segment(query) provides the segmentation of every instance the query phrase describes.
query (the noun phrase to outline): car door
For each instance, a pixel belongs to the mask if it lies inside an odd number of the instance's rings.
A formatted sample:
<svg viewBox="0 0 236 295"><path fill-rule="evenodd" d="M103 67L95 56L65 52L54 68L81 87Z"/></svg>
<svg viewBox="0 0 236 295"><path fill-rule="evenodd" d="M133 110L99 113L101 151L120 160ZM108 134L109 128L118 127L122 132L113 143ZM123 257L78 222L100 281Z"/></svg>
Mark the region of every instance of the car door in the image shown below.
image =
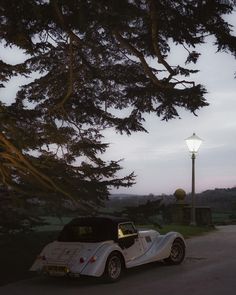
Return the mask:
<svg viewBox="0 0 236 295"><path fill-rule="evenodd" d="M133 260L142 255L144 250L141 242L139 238L138 233L135 227L132 222L127 222L123 223L118 224L118 242L123 251L123 254L126 261L128 261Z"/></svg>

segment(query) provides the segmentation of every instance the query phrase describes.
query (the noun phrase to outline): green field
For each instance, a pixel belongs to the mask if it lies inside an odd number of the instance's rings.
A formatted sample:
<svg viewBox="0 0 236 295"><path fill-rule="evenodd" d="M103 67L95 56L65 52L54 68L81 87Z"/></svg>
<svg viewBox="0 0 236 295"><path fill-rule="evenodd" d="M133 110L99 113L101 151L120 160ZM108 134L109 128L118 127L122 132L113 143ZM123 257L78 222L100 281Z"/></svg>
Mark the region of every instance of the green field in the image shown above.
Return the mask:
<svg viewBox="0 0 236 295"><path fill-rule="evenodd" d="M214 224L219 225L233 224L236 220L236 215L235 213L230 211L231 212L212 212L212 219Z"/></svg>
<svg viewBox="0 0 236 295"><path fill-rule="evenodd" d="M52 216L44 216L42 217L43 221L47 223L47 225L39 226L35 227L34 230L37 231L60 231L63 227L66 224L74 217L64 217L60 218Z"/></svg>
<svg viewBox="0 0 236 295"><path fill-rule="evenodd" d="M205 234L215 230L215 228L213 227L207 227L191 226L179 225L172 224L168 225L165 225L161 228L159 228L153 225L142 225L138 227L143 228L151 228L156 230L161 234L166 234L167 232L174 231L181 233L183 235L185 239Z"/></svg>
<svg viewBox="0 0 236 295"><path fill-rule="evenodd" d="M182 234L186 239L189 238L196 236L202 235L210 232L216 229L212 227L205 227L193 226L175 225L166 225L161 229L158 231L162 234L164 234L170 231L176 231Z"/></svg>

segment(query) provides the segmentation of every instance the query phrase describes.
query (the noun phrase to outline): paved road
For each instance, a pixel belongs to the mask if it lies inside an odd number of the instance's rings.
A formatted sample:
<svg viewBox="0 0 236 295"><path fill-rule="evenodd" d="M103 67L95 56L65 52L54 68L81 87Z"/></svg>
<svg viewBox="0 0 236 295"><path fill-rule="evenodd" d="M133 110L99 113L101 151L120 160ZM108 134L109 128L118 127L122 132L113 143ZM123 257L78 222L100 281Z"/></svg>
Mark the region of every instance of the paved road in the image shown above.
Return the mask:
<svg viewBox="0 0 236 295"><path fill-rule="evenodd" d="M161 263L157 263L135 269L129 270L121 280L114 284L103 284L93 279L76 280L55 278L35 278L8 285L0 288L0 295L72 295L90 295L94 294L99 295L134 295L147 295L151 294L166 295L232 295L236 294L236 225L220 227L218 231L204 236L191 239L187 241L188 248L186 260L182 265L176 266L165 266Z"/></svg>

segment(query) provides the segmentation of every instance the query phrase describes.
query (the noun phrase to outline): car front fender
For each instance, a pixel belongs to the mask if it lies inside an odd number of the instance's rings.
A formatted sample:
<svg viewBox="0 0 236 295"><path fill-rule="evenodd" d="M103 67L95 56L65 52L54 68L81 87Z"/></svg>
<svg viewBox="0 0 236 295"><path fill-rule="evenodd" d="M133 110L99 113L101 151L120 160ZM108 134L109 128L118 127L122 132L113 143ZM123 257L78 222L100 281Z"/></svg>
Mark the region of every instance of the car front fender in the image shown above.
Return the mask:
<svg viewBox="0 0 236 295"><path fill-rule="evenodd" d="M186 248L186 245L183 237L180 233L176 232L169 232L168 234L162 235L157 236L157 237L153 242L152 246L141 256L136 259L133 260L128 262L127 263L126 267L129 268L148 263L156 261L159 261L169 257L170 255L173 242L178 238L182 240Z"/></svg>
<svg viewBox="0 0 236 295"><path fill-rule="evenodd" d="M159 243L157 248L160 256L161 256L164 258L165 258L169 257L171 250L173 242L177 239L180 239L183 243L186 248L186 244L184 238L180 233L176 232L168 232L168 233L162 236L162 239L160 243Z"/></svg>

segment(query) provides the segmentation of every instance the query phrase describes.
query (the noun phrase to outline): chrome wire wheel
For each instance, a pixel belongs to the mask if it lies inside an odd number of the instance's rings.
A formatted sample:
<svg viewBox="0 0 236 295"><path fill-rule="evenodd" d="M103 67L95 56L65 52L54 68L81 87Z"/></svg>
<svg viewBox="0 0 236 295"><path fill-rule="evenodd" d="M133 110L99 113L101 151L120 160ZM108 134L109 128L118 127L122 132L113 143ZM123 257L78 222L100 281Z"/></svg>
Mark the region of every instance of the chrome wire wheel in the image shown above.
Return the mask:
<svg viewBox="0 0 236 295"><path fill-rule="evenodd" d="M120 277L122 272L122 261L120 255L116 253L112 253L108 258L107 260L105 272L105 277L106 281L110 282L114 282L118 280L119 280Z"/></svg>
<svg viewBox="0 0 236 295"><path fill-rule="evenodd" d="M181 243L174 243L172 246L171 252L170 254L172 261L178 262L181 258L182 260L183 252L183 247L179 244Z"/></svg>
<svg viewBox="0 0 236 295"><path fill-rule="evenodd" d="M169 264L179 264L184 260L185 254L185 246L182 240L178 239L173 242L171 250L170 255L165 261L166 262Z"/></svg>
<svg viewBox="0 0 236 295"><path fill-rule="evenodd" d="M119 257L117 256L113 256L109 261L108 266L108 270L110 277L114 280L118 278L120 276L121 272L121 262Z"/></svg>

